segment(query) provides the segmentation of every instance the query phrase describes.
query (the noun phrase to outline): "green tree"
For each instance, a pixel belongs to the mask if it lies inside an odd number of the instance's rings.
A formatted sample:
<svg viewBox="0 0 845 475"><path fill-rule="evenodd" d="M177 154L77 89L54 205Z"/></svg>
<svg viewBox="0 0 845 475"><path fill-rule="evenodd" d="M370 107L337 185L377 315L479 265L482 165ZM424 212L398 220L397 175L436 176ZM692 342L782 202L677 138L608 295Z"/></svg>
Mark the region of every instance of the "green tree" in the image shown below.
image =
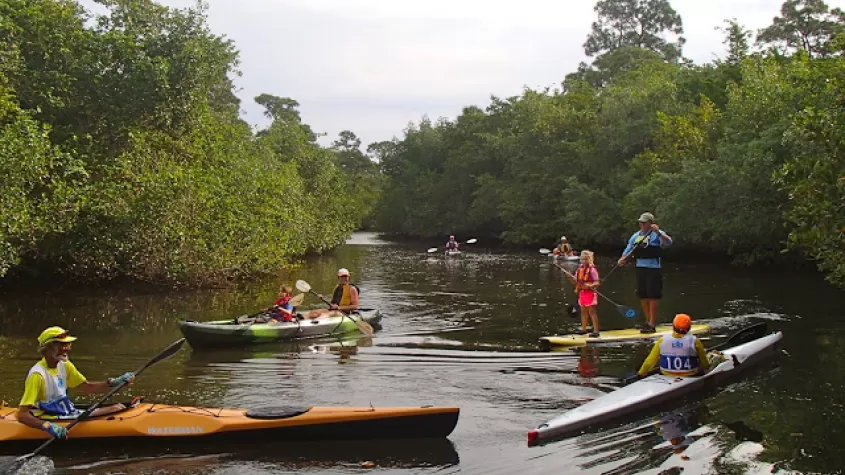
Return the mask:
<svg viewBox="0 0 845 475"><path fill-rule="evenodd" d="M584 46L586 55L593 56L628 46L649 49L659 53L668 61L675 61L681 57L681 49L684 42L682 21L680 16L671 6L668 0L599 0L594 8L599 18L593 24ZM662 36L667 32L678 36L676 42L669 42Z"/></svg>
<svg viewBox="0 0 845 475"><path fill-rule="evenodd" d="M784 52L799 50L805 51L810 57L824 57L830 54L831 43L838 34L845 32L845 12L838 8L831 10L823 0L787 0L782 4L780 12L781 16L774 17L772 25L760 30L757 39L758 43L779 46Z"/></svg>

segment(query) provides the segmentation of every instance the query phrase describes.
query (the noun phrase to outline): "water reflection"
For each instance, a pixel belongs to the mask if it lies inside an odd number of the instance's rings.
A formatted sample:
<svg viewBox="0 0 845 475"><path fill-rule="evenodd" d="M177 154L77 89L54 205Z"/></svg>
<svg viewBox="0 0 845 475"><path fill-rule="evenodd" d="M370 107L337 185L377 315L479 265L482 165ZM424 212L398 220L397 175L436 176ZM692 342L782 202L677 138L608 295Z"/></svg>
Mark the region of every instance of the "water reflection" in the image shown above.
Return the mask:
<svg viewBox="0 0 845 475"><path fill-rule="evenodd" d="M372 235L358 236L349 244L264 281L244 283L225 289L167 292L136 289L56 290L0 297L0 398L14 404L20 399L27 370L37 359L35 338L46 325L61 324L79 336L71 358L89 378L99 379L135 369L181 336L175 323L182 319L213 320L251 313L273 301L279 285L306 279L318 292L327 293L335 286L338 267L348 267L361 290L362 304L384 312L383 328L370 339L302 341L204 352L185 350L145 372L123 395L146 395L147 401L216 407L253 407L277 400L312 405L459 405L463 411L446 454L396 447L400 460L392 465L366 446L324 462L320 457L339 448L317 444L312 464L280 446L211 448L211 453L182 453L174 446L174 459L141 459L129 448L104 455L110 464L126 460L126 465L79 467L100 461L97 451L83 461L61 461L59 466L76 465L73 472L121 473L276 473L302 470L311 473L360 473L370 458L381 473L545 474L550 473L674 473L762 473L777 466L826 474L845 466L845 453L828 448L845 440L838 421L845 415L841 394L845 388L845 314L842 310L843 295L814 276L724 268L707 264L682 264L667 258L661 320L681 311L710 324L714 331L703 337L706 345L717 343L753 320L766 319L772 328L785 330L784 346L793 357L782 358L780 373L749 373L741 382L705 399L707 413L684 417L682 442L674 445L657 428L663 415L636 414L632 420L533 450L525 448L525 432L540 423L619 387L619 377L639 366L650 345L638 343L539 353L538 337L577 331L580 322L566 313L567 304L575 301L572 287L548 258L531 251L502 251L476 245L458 260L425 254L430 243L392 243ZM624 267L603 283L603 292L618 303L637 308L632 268ZM626 328L632 322L610 310L600 302L602 329ZM323 305L310 296L302 308ZM614 262L601 260L598 265L609 270Z"/></svg>
<svg viewBox="0 0 845 475"><path fill-rule="evenodd" d="M64 466L63 472L69 473L104 474L145 474L162 473L191 475L195 474L222 473L237 470L241 473L262 474L288 473L299 471L329 470L336 468L349 470L376 469L444 468L459 464L459 458L452 441L440 439L422 439L411 442L384 440L362 442L350 441L326 443L312 442L284 442L212 444L205 445L193 444L189 449L173 447L162 453L162 449L138 447L129 452L119 449L102 448L95 454L88 455L70 454L53 456L56 462Z"/></svg>

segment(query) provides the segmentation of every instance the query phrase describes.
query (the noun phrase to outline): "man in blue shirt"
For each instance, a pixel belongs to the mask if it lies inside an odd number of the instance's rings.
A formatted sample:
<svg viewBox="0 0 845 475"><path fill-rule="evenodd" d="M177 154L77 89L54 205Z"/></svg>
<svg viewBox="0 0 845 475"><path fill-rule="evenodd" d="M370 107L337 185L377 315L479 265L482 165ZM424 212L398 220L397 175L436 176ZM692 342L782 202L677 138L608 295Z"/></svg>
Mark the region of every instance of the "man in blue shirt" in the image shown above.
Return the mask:
<svg viewBox="0 0 845 475"><path fill-rule="evenodd" d="M648 323L641 329L641 333L654 333L657 319L657 305L662 296L662 273L661 268L663 252L663 248L670 246L673 242L671 237L659 228L652 213L644 212L638 220L640 230L631 236L623 253L617 263L621 265L631 258L635 258L637 288L636 292L641 301L642 307Z"/></svg>

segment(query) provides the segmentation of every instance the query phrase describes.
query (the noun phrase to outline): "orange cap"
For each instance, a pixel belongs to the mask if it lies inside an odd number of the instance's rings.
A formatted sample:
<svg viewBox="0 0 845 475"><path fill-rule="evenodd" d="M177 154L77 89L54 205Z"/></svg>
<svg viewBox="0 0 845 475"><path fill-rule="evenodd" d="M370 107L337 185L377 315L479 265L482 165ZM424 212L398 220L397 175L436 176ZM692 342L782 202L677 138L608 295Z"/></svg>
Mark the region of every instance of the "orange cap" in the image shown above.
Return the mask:
<svg viewBox="0 0 845 475"><path fill-rule="evenodd" d="M673 327L676 329L681 331L685 333L690 330L691 326L691 317L686 314L677 314L673 320Z"/></svg>

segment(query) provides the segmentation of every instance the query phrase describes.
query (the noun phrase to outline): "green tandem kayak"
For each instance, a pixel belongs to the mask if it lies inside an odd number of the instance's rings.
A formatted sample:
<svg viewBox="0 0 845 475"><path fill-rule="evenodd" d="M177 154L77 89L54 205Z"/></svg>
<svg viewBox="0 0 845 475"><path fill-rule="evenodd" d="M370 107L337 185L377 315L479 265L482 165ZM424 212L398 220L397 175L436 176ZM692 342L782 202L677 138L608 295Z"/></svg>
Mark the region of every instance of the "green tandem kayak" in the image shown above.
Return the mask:
<svg viewBox="0 0 845 475"><path fill-rule="evenodd" d="M360 309L358 312L344 316L325 317L272 324L262 323L236 323L235 319L201 322L189 320L179 322L180 330L190 345L194 348L236 346L343 334L358 331L355 322L361 320L373 325L381 321L382 315L377 309Z"/></svg>

